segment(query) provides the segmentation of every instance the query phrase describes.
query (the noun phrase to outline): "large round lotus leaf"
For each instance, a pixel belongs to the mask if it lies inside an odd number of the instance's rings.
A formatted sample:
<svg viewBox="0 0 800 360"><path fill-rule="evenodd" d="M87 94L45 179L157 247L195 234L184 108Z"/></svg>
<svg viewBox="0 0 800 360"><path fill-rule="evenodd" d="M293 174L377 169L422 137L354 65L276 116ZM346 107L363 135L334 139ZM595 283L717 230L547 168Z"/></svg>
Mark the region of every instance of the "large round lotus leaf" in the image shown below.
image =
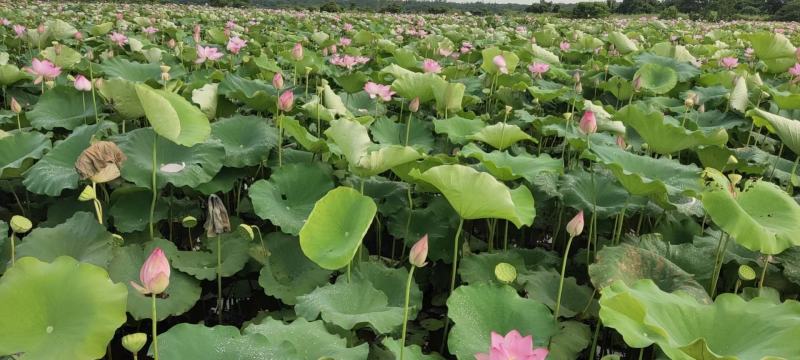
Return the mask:
<svg viewBox="0 0 800 360"><path fill-rule="evenodd" d="M553 100L567 93L569 89L561 84L540 79L540 80L535 81L535 85L527 88L528 92L537 99L541 102L548 102Z"/></svg>
<svg viewBox="0 0 800 360"><path fill-rule="evenodd" d="M409 174L417 179L429 183L444 194L451 205L463 219L472 219L495 218L510 220L518 228L531 225L535 216L534 200L528 188L524 185L512 190L487 173L482 173L469 167L461 165L440 165L432 168L422 173L415 169Z"/></svg>
<svg viewBox="0 0 800 360"><path fill-rule="evenodd" d="M44 134L36 132L16 132L4 137L0 137L0 179L6 179L20 176L23 172L33 164L34 160L42 157L44 152L52 147L50 141Z"/></svg>
<svg viewBox="0 0 800 360"><path fill-rule="evenodd" d="M387 297L389 306L394 307L403 307L405 303L405 289L408 276L408 271L404 268L390 268L378 262L362 262L352 274L352 278L369 282L376 289L384 293ZM415 319L417 312L422 308L422 293L416 283L412 283L409 296L409 319ZM336 282L348 282L346 275L340 275Z"/></svg>
<svg viewBox="0 0 800 360"><path fill-rule="evenodd" d="M559 188L563 197L564 204L572 208L582 210L588 213L597 212L599 219L609 218L617 215L625 208L643 205L647 200L643 198L637 198L631 197L627 190L621 186L614 176L605 171L597 170L591 173L579 168L560 179Z"/></svg>
<svg viewBox="0 0 800 360"><path fill-rule="evenodd" d="M61 19L55 19L53 20L49 20L45 22L46 35L46 39L61 40L68 38L73 37L77 30L74 26Z"/></svg>
<svg viewBox="0 0 800 360"><path fill-rule="evenodd" d="M107 78L111 79L118 78L133 82L145 82L149 80L159 81L161 72L158 64L145 64L136 62L132 62L122 57L115 57L105 60L101 65L95 65L98 70L105 74Z"/></svg>
<svg viewBox="0 0 800 360"><path fill-rule="evenodd" d="M381 117L371 125L370 131L377 142L384 145L402 145L406 143L407 118L405 123L399 123L386 117ZM431 127L429 122L423 122L418 119L412 119L411 127L409 130L408 145L427 152L432 150L435 140L430 129Z"/></svg>
<svg viewBox="0 0 800 360"><path fill-rule="evenodd" d="M391 333L400 328L403 318L403 308L390 306L386 295L382 291L375 289L368 281L356 281L348 282L344 281L318 288L309 294L298 297L295 311L299 316L312 321L321 316L324 321L348 330L363 326L368 325L381 334Z"/></svg>
<svg viewBox="0 0 800 360"><path fill-rule="evenodd" d="M634 77L638 77L640 79L642 88L649 90L656 94L663 94L668 92L674 88L677 85L678 77L677 73L671 68L654 63L646 63L639 68Z"/></svg>
<svg viewBox="0 0 800 360"><path fill-rule="evenodd" d="M82 57L81 53L67 46L60 45L58 50L51 46L41 51L40 55L46 59L51 61L54 65L61 67L63 69L73 69L75 65L81 61Z"/></svg>
<svg viewBox="0 0 800 360"><path fill-rule="evenodd" d="M638 66L642 66L649 63L654 63L664 67L672 68L677 74L679 82L683 82L688 81L701 74L701 70L690 63L696 60L683 48L682 52L686 52L691 59L683 60L670 57L660 56L649 53L644 53L635 57L635 61ZM675 51L679 51L677 49L682 47L678 46Z"/></svg>
<svg viewBox="0 0 800 360"><path fill-rule="evenodd" d="M321 268L305 256L300 247L298 239L278 232L266 236L265 240L267 248L273 255L268 257L262 269L258 280L259 284L264 290L266 294L276 297L286 304L295 305L297 296L308 294L316 288L328 283L331 272Z"/></svg>
<svg viewBox="0 0 800 360"><path fill-rule="evenodd" d="M149 226L150 207L152 200L152 191L146 188L130 186L118 188L112 193L110 205L108 213L114 220L113 225L119 232L128 233L143 230ZM169 208L165 198L159 197L156 202L156 206L153 213L153 221L156 223L169 217Z"/></svg>
<svg viewBox="0 0 800 360"><path fill-rule="evenodd" d="M27 72L19 69L17 66L10 64L4 64L0 66L0 85L5 86L11 85L21 80L29 78L29 76Z"/></svg>
<svg viewBox="0 0 800 360"><path fill-rule="evenodd" d="M497 149L503 150L516 143L523 140L528 140L535 143L537 141L522 130L516 125L511 125L504 123L498 123L483 128L476 133L467 137L469 140L477 140L488 144Z"/></svg>
<svg viewBox="0 0 800 360"><path fill-rule="evenodd" d="M158 135L156 144L157 188L162 189L168 182L178 187L185 186L193 187L211 181L220 170L225 154L224 147L216 141L211 141L188 147L176 144ZM132 182L138 186L151 189L153 162L152 158L153 146L156 136L151 128L140 128L114 138L123 152L128 158L121 168L121 176L125 179ZM186 167L176 172L169 172L161 171L161 167L167 164L174 164Z"/></svg>
<svg viewBox="0 0 800 360"><path fill-rule="evenodd" d="M106 346L114 337L116 329L126 323L125 300L127 292L125 285L112 283L104 269L93 265L81 263L69 257L63 256L49 264L30 257L21 258L0 278L0 354L22 354L18 359L80 359L90 360L102 358L106 352Z"/></svg>
<svg viewBox="0 0 800 360"><path fill-rule="evenodd" d="M360 194L356 190L346 187L339 187L330 191L315 204L306 222L299 233L301 249L307 257L323 268L331 270L339 269L349 264L362 242L363 238L367 232L377 211L377 206L371 198Z"/></svg>
<svg viewBox="0 0 800 360"><path fill-rule="evenodd" d="M800 205L791 197L775 184L760 180L745 184L745 190L735 195L730 193L727 182L722 175L721 180L725 181L717 181L704 192L702 196L703 205L711 219L733 238L739 244L752 251L758 251L764 254L778 254L790 247L800 245Z"/></svg>
<svg viewBox="0 0 800 360"><path fill-rule="evenodd" d="M701 169L694 165L684 165L677 161L665 158L654 158L630 153L613 146L593 145L590 152L583 155L593 159L610 170L631 194L649 197L665 208L675 208L670 200L685 195L693 195L699 193L702 189Z"/></svg>
<svg viewBox="0 0 800 360"><path fill-rule="evenodd" d="M608 34L608 41L615 46L615 47L620 53L625 54L632 52L638 51L638 48L634 42L624 34L617 31L613 31Z"/></svg>
<svg viewBox="0 0 800 360"><path fill-rule="evenodd" d="M518 275L518 281L523 284L529 298L537 301L545 305L552 310L555 309L558 296L560 274L553 270L541 270ZM571 277L564 278L564 286L562 296L562 302L559 315L565 317L569 318L581 313L584 309L593 310L590 306L594 302L592 289L585 285L581 285L577 284L576 279Z"/></svg>
<svg viewBox="0 0 800 360"><path fill-rule="evenodd" d="M220 275L223 277L228 277L233 275L243 269L245 264L250 258L249 252L250 244L249 239L245 238L239 231L226 233L218 235L219 238L210 238L205 240L206 246L210 251L177 251L172 256L172 266L201 280L212 280L217 278L217 240L220 240L221 254L221 266Z"/></svg>
<svg viewBox="0 0 800 360"><path fill-rule="evenodd" d="M418 97L423 104L436 98L432 84L446 84L445 80L435 74L424 74L412 72L402 72L391 85L393 90L400 96L407 99L412 99Z"/></svg>
<svg viewBox="0 0 800 360"><path fill-rule="evenodd" d="M543 154L539 157L524 153L514 156L505 151L493 151L489 153L485 152L472 142L463 147L459 155L474 158L480 161L487 171L499 180L506 181L515 180L521 178L533 183L536 177L545 172L560 174L563 173L564 163L562 159L553 159L549 154Z"/></svg>
<svg viewBox="0 0 800 360"><path fill-rule="evenodd" d="M453 83L447 82L432 82L431 85L432 86L436 102L436 109L438 112L443 114L460 112L463 108L463 100L466 89L465 85L457 82Z"/></svg>
<svg viewBox="0 0 800 360"><path fill-rule="evenodd" d="M360 176L367 177L382 173L396 166L419 159L422 155L411 147L395 145L379 146L373 143L369 136L367 127L354 120L345 119L333 120L325 133L338 147L341 153L348 161L351 171Z"/></svg>
<svg viewBox="0 0 800 360"><path fill-rule="evenodd" d="M465 144L469 141L468 137L476 133L487 125L479 118L469 119L458 116L454 116L447 119L433 119L434 129L437 134L446 134L450 142L456 144Z"/></svg>
<svg viewBox="0 0 800 360"><path fill-rule="evenodd" d="M576 321L565 321L558 324L559 328L557 333L551 339L549 347L549 353L547 359L552 360L573 360L579 358L584 349L588 347L592 339L592 333L588 324Z"/></svg>
<svg viewBox="0 0 800 360"><path fill-rule="evenodd" d="M266 119L253 116L235 116L230 118L219 120L212 124L211 136L221 142L225 148L225 156L224 165L230 167L242 167L258 165L267 159L269 152L278 144L278 130L271 126L267 126Z"/></svg>
<svg viewBox="0 0 800 360"><path fill-rule="evenodd" d="M110 279L128 285L128 293L127 310L136 320L152 318L151 298L138 292L130 285L130 281L140 283L139 274L142 264L156 247L160 247L170 260L178 250L173 243L162 239L157 239L145 244L134 244L114 249L114 255L108 267ZM163 320L170 316L182 314L191 309L200 297L201 291L199 281L179 271L172 270L169 285L166 290L167 298L156 298L158 321Z"/></svg>
<svg viewBox="0 0 800 360"><path fill-rule="evenodd" d="M770 73L781 73L785 71L796 63L795 48L791 41L782 34L771 32L759 32L751 34L745 36L751 43L752 48L754 49L755 57L766 64L767 68Z"/></svg>
<svg viewBox="0 0 800 360"><path fill-rule="evenodd" d="M63 128L71 130L88 122L94 122L95 114L91 99L91 93L87 96L85 92L81 92L71 87L60 86L49 90L44 93L34 107L26 115L33 127L39 129L45 129L50 130L56 128ZM98 106L102 106L101 102Z"/></svg>
<svg viewBox="0 0 800 360"><path fill-rule="evenodd" d="M800 156L800 122L756 108L748 112L748 116L752 117L754 122L760 126L765 126L772 132L777 134L781 140L783 144L794 152L796 156Z"/></svg>
<svg viewBox="0 0 800 360"><path fill-rule="evenodd" d="M268 180L260 180L252 184L249 190L249 195L253 205L254 212L260 217L267 220L280 227L283 232L293 235L297 235L311 212L315 203L334 187L328 167L317 164L304 162L287 164L275 170Z"/></svg>
<svg viewBox="0 0 800 360"><path fill-rule="evenodd" d="M424 354L421 347L415 344L409 345L407 341L403 354L405 359L414 360L443 360L444 358L437 353ZM393 358L398 359L400 358L400 340L389 337L385 337L381 343L388 351Z"/></svg>
<svg viewBox="0 0 800 360"><path fill-rule="evenodd" d="M448 337L448 350L460 360L474 359L476 353L487 352L491 345L491 332L505 334L512 330L517 330L524 336L532 335L536 346L547 346L550 339L556 332L553 316L545 305L533 300L520 297L513 288L506 286L498 286L487 284L461 286L453 291L447 301L448 313L454 324Z"/></svg>
<svg viewBox="0 0 800 360"><path fill-rule="evenodd" d="M300 358L304 360L315 360L329 358L340 360L359 360L366 359L369 351L368 344L364 343L355 347L348 347L347 339L329 332L322 321L316 321L310 322L303 318L298 318L289 324L270 318L260 323L248 325L244 330L244 334L259 334L269 338L271 342L276 343L288 342L297 350Z"/></svg>
<svg viewBox="0 0 800 360"><path fill-rule="evenodd" d="M156 90L144 84L137 84L135 87L137 95L147 118L155 131L164 138L183 146L191 146L202 143L207 139L211 131L208 119L200 109L195 107L187 100L177 94L163 90Z"/></svg>
<svg viewBox="0 0 800 360"><path fill-rule="evenodd" d="M642 280L630 286L620 281L613 284L602 291L600 316L604 325L613 328L619 332L630 347L641 348L656 344L670 359L703 359L734 360L757 359L795 359L800 352L800 303L794 300L778 303L763 297L747 301L735 294L721 294L713 304L702 304L686 294L672 294L663 292L650 280Z"/></svg>
<svg viewBox="0 0 800 360"><path fill-rule="evenodd" d="M648 145L650 150L662 154L672 154L685 149L708 145L723 146L728 142L728 135L725 129L719 128L712 130L687 130L673 119L665 118L662 112L644 103L638 103L623 108L615 114L615 118L622 121L626 126L633 128L636 132Z"/></svg>
<svg viewBox="0 0 800 360"><path fill-rule="evenodd" d="M107 232L105 227L97 222L95 215L87 212L78 212L64 223L51 228L34 228L17 246L17 257L34 257L43 261L52 261L61 256L69 256L82 262L96 265L105 268L112 257L112 246L113 238L111 233Z"/></svg>
<svg viewBox="0 0 800 360"><path fill-rule="evenodd" d="M494 272L496 266L500 263L506 263L512 265L519 274L541 267L554 267L560 263L560 259L554 253L539 248L531 249L523 249L515 248L507 251L497 252L489 252L465 256L461 261L458 269L462 282L472 284L483 282L491 282L496 284L500 284ZM518 281L521 285L524 282Z"/></svg>
<svg viewBox="0 0 800 360"><path fill-rule="evenodd" d="M277 111L277 106L278 92L272 85L260 80L253 80L242 78L231 73L227 73L223 81L219 84L218 93L226 97L231 100L241 102L254 110L263 112L268 111L273 113Z"/></svg>
<svg viewBox="0 0 800 360"><path fill-rule="evenodd" d="M229 326L221 326L209 327L199 324L180 323L166 332L158 336L159 356L164 359L218 360L223 359L250 360L278 359L287 360L302 360L295 348L289 343L273 341L263 335L254 333L242 335L237 327ZM152 344L147 352L152 358L153 350Z"/></svg>
<svg viewBox="0 0 800 360"><path fill-rule="evenodd" d="M519 57L513 51L503 51L496 47L493 47L482 50L482 60L481 68L487 73L493 75L500 73L500 69L495 65L493 61L496 56L501 55L504 59L506 63L506 68L508 73L513 73L520 61Z"/></svg>
<svg viewBox="0 0 800 360"><path fill-rule="evenodd" d="M210 119L215 119L219 100L218 91L218 84L214 83L210 84L207 84L199 88L193 90L191 99L193 103L197 104L206 116Z"/></svg>
<svg viewBox="0 0 800 360"><path fill-rule="evenodd" d="M104 81L103 86L98 88L100 94L110 102L112 102L116 111L124 119L136 119L146 116L141 103L138 98L135 88L135 83L130 81L119 78L112 78L112 79Z"/></svg>
<svg viewBox="0 0 800 360"><path fill-rule="evenodd" d="M600 250L596 256L596 263L589 265L589 273L592 283L599 289L607 287L616 281L622 281L628 284L632 284L641 279L652 279L662 290L670 292L682 291L691 295L702 302L709 302L709 298L704 288L692 276L666 258L655 252L645 249L626 244L614 247L608 246Z"/></svg>
<svg viewBox="0 0 800 360"><path fill-rule="evenodd" d="M82 152L89 146L92 136L103 130L116 128L112 122L102 122L101 124L89 125L82 125L76 128L72 132L65 140L55 143L54 147L25 173L23 183L30 192L51 196L59 196L64 189L77 189L79 184L79 176L75 170L75 162Z"/></svg>
<svg viewBox="0 0 800 360"><path fill-rule="evenodd" d="M410 247L423 236L427 234L429 238L429 244L428 259L434 261L443 261L448 263L452 262L453 240L459 219L457 214L443 197L434 197L424 208L418 205L411 211L406 207L392 215L387 225L387 229L392 236L398 239L403 239L406 246ZM405 223L409 224L407 229Z"/></svg>
<svg viewBox="0 0 800 360"><path fill-rule="evenodd" d="M277 120L279 126L282 124L285 136L293 138L305 149L310 152L319 153L327 151L327 143L323 140L312 134L297 120L293 117L287 116L280 116Z"/></svg>

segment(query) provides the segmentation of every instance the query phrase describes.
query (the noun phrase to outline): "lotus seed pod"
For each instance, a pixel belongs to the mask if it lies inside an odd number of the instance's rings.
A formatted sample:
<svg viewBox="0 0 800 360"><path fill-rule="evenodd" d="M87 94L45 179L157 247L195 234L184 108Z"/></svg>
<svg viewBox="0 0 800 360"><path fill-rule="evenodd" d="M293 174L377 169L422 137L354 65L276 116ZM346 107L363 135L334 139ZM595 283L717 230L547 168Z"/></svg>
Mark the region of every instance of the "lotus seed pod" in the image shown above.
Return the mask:
<svg viewBox="0 0 800 360"><path fill-rule="evenodd" d="M738 274L739 278L743 281L751 281L755 279L756 275L756 274L753 268L747 265L740 265L739 269L738 270Z"/></svg>
<svg viewBox="0 0 800 360"><path fill-rule="evenodd" d="M729 165L733 165L738 164L738 160L734 155L730 155L727 160L727 164Z"/></svg>
<svg viewBox="0 0 800 360"><path fill-rule="evenodd" d="M26 233L31 230L32 226L32 222L27 218L23 216L18 215L14 215L10 220L10 227L14 233L19 234Z"/></svg>
<svg viewBox="0 0 800 360"><path fill-rule="evenodd" d="M742 175L733 173L731 174L729 174L728 177L730 181L732 186L736 186L742 179Z"/></svg>
<svg viewBox="0 0 800 360"><path fill-rule="evenodd" d="M195 217L191 216L187 216L183 218L181 222L183 227L185 228L189 228L190 229L195 227L198 223L197 219Z"/></svg>
<svg viewBox="0 0 800 360"><path fill-rule="evenodd" d="M82 202L91 201L96 199L96 193L93 187L88 185L87 185L80 194L78 198L78 200Z"/></svg>
<svg viewBox="0 0 800 360"><path fill-rule="evenodd" d="M239 227L239 231L246 235L251 242L254 238L254 232L250 225L244 224L240 224Z"/></svg>
<svg viewBox="0 0 800 360"><path fill-rule="evenodd" d="M118 247L122 246L124 243L124 239L121 235L117 234L112 234L112 245Z"/></svg>
<svg viewBox="0 0 800 360"><path fill-rule="evenodd" d="M508 263L502 263L497 264L494 270L496 278L502 283L509 284L515 281L517 276L517 272L514 266Z"/></svg>
<svg viewBox="0 0 800 360"><path fill-rule="evenodd" d="M127 335L122 338L122 344L125 349L134 354L138 353L144 346L147 341L147 335L143 333L136 333Z"/></svg>
<svg viewBox="0 0 800 360"><path fill-rule="evenodd" d="M693 98L690 97L685 100L684 104L687 108L691 108L694 107L695 103Z"/></svg>

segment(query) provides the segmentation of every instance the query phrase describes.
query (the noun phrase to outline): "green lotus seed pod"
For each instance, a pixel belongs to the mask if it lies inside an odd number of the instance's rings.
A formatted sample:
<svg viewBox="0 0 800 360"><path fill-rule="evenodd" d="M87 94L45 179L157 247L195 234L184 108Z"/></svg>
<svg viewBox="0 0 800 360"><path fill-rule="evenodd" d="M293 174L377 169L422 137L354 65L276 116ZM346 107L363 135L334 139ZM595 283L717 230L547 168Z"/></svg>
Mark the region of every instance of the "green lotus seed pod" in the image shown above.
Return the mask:
<svg viewBox="0 0 800 360"><path fill-rule="evenodd" d="M254 232L250 225L244 224L240 224L239 227L239 231L246 235L251 242L254 238Z"/></svg>
<svg viewBox="0 0 800 360"><path fill-rule="evenodd" d="M95 200L96 198L96 193L93 187L88 185L87 185L80 194L78 198L78 200L83 202Z"/></svg>
<svg viewBox="0 0 800 360"><path fill-rule="evenodd" d="M730 155L727 160L727 164L729 165L733 165L738 164L738 160L734 155Z"/></svg>
<svg viewBox="0 0 800 360"><path fill-rule="evenodd" d="M121 235L117 234L112 234L112 245L118 247L123 245L124 243L124 239Z"/></svg>
<svg viewBox="0 0 800 360"><path fill-rule="evenodd" d="M144 346L147 341L147 335L143 333L136 333L127 335L122 338L122 344L125 349L134 354L138 353Z"/></svg>
<svg viewBox="0 0 800 360"><path fill-rule="evenodd" d="M751 267L747 265L740 265L739 269L738 270L738 274L739 278L743 281L751 281L755 279L756 275L755 270Z"/></svg>
<svg viewBox="0 0 800 360"><path fill-rule="evenodd" d="M10 220L10 226L13 232L19 234L25 233L31 230L32 226L32 222L28 218L18 215L14 215Z"/></svg>
<svg viewBox="0 0 800 360"><path fill-rule="evenodd" d="M197 219L195 217L191 216L187 216L182 219L182 225L184 228L188 228L190 229L195 227L198 223Z"/></svg>
<svg viewBox="0 0 800 360"><path fill-rule="evenodd" d="M506 263L498 263L494 269L496 278L501 282L508 284L514 282L517 276L517 272L514 266L510 264Z"/></svg>

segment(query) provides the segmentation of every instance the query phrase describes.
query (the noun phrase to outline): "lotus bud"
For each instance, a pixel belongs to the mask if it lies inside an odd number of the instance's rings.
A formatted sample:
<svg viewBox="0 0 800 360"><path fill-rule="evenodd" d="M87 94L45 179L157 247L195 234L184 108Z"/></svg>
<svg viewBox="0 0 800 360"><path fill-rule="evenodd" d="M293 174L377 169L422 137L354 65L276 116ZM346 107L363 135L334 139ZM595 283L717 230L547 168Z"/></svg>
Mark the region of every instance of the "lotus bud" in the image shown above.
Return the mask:
<svg viewBox="0 0 800 360"><path fill-rule="evenodd" d="M515 267L509 263L501 262L496 265L494 271L496 277L501 283L509 284L515 281L517 276L517 272Z"/></svg>
<svg viewBox="0 0 800 360"><path fill-rule="evenodd" d="M13 96L11 99L10 108L11 106L11 111L17 114L18 114L22 112L22 108L21 106Z"/></svg>
<svg viewBox="0 0 800 360"><path fill-rule="evenodd" d="M284 79L281 73L277 72L273 77L272 82L273 86L278 90L283 89L284 85Z"/></svg>
<svg viewBox="0 0 800 360"><path fill-rule="evenodd" d="M695 104L694 99L691 97L690 97L685 100L684 104L686 108L693 108Z"/></svg>
<svg viewBox="0 0 800 360"><path fill-rule="evenodd" d="M616 138L616 144L620 149L625 150L627 147L627 145L623 137L619 135Z"/></svg>
<svg viewBox="0 0 800 360"><path fill-rule="evenodd" d="M570 220L566 226L566 230L568 234L572 237L578 236L582 233L584 225L584 214L582 210L577 214Z"/></svg>
<svg viewBox="0 0 800 360"><path fill-rule="evenodd" d="M171 67L167 65L160 65L160 69L161 73L168 73L171 69Z"/></svg>
<svg viewBox="0 0 800 360"><path fill-rule="evenodd" d="M641 148L643 151L647 151L649 148L649 144L647 143L642 143Z"/></svg>
<svg viewBox="0 0 800 360"><path fill-rule="evenodd" d="M581 73L579 71L575 71L573 74L573 81L577 83L580 83L581 81Z"/></svg>
<svg viewBox="0 0 800 360"><path fill-rule="evenodd" d="M506 105L505 108L505 114L508 115L513 109L513 107L508 105Z"/></svg>
<svg viewBox="0 0 800 360"><path fill-rule="evenodd" d="M104 86L104 82L102 78L98 78L94 80L94 85L97 90L102 90Z"/></svg>
<svg viewBox="0 0 800 360"><path fill-rule="evenodd" d="M583 83L579 82L577 84L576 82L575 89L576 93L581 94L583 93L583 89L582 84Z"/></svg>
<svg viewBox="0 0 800 360"><path fill-rule="evenodd" d="M158 295L164 292L169 285L170 267L168 260L161 248L155 248L143 264L140 271L140 279L141 285L131 281L130 283L134 289L143 295L147 295L151 294Z"/></svg>
<svg viewBox="0 0 800 360"><path fill-rule="evenodd" d="M117 145L108 141L99 141L94 143L84 150L75 162L75 168L82 179L89 179L96 183L104 183L114 180L120 176L120 168L127 158Z"/></svg>
<svg viewBox="0 0 800 360"><path fill-rule="evenodd" d="M167 46L172 49L178 44L176 44L176 40L171 38L167 42Z"/></svg>
<svg viewBox="0 0 800 360"><path fill-rule="evenodd" d="M37 33L41 34L45 32L46 30L46 28L44 24L40 24L37 28Z"/></svg>
<svg viewBox="0 0 800 360"><path fill-rule="evenodd" d="M703 105L702 103L698 109L698 112L703 113L704 113L706 109L705 108L705 103L703 103Z"/></svg>
<svg viewBox="0 0 800 360"><path fill-rule="evenodd" d="M74 86L76 90L88 92L89 91L91 91L92 87L91 81L90 81L85 77L83 75L79 75L75 78L74 82Z"/></svg>
<svg viewBox="0 0 800 360"><path fill-rule="evenodd" d="M13 233L20 234L26 233L32 229L32 222L27 218L23 216L18 215L14 215L10 220L9 224L11 228Z"/></svg>
<svg viewBox="0 0 800 360"><path fill-rule="evenodd" d="M755 279L756 278L756 274L753 268L747 265L740 265L738 269L738 276L741 281L751 281Z"/></svg>
<svg viewBox="0 0 800 360"><path fill-rule="evenodd" d="M278 109L284 112L288 112L292 110L294 101L294 94L290 89L281 94L278 100Z"/></svg>
<svg viewBox="0 0 800 360"><path fill-rule="evenodd" d="M250 241L252 241L253 240L255 235L253 230L250 225L244 224L240 224L238 228L240 232L247 236Z"/></svg>
<svg viewBox="0 0 800 360"><path fill-rule="evenodd" d="M639 75L637 75L633 80L632 86L634 91L638 93L641 89L641 76Z"/></svg>
<svg viewBox="0 0 800 360"><path fill-rule="evenodd" d="M187 216L182 219L181 223L183 227L189 229L194 228L197 224L198 222L196 218L192 216Z"/></svg>
<svg viewBox="0 0 800 360"><path fill-rule="evenodd" d="M122 346L127 350L133 354L137 354L143 348L147 341L147 335L143 333L136 333L127 335L122 338Z"/></svg>
<svg viewBox="0 0 800 360"><path fill-rule="evenodd" d="M79 42L81 42L83 39L83 34L79 31L74 34L74 39Z"/></svg>
<svg viewBox="0 0 800 360"><path fill-rule="evenodd" d="M222 233L231 231L230 221L227 210L222 201L217 195L213 194L209 196L207 204L207 218L204 226L208 237L214 237Z"/></svg>
<svg viewBox="0 0 800 360"><path fill-rule="evenodd" d="M580 122L579 127L581 131L588 135L597 132L597 125L596 118L594 112L587 110L582 117Z"/></svg>
<svg viewBox="0 0 800 360"><path fill-rule="evenodd" d="M729 173L728 177L731 183L731 186L734 187L742 180L742 175L734 173L730 174Z"/></svg>
<svg viewBox="0 0 800 360"><path fill-rule="evenodd" d="M53 42L53 49L56 56L60 55L62 51L62 46L61 44L57 42Z"/></svg>
<svg viewBox="0 0 800 360"><path fill-rule="evenodd" d="M296 43L293 47L291 51L291 55L292 57L295 61L299 61L303 59L304 55L304 50L302 44L298 43Z"/></svg>
<svg viewBox="0 0 800 360"><path fill-rule="evenodd" d="M94 60L94 53L92 49L90 48L88 51L87 49L86 58L90 61Z"/></svg>
<svg viewBox="0 0 800 360"><path fill-rule="evenodd" d="M78 199L79 201L84 202L91 201L96 199L96 194L95 189L91 186L87 185L82 191L79 196Z"/></svg>
<svg viewBox="0 0 800 360"><path fill-rule="evenodd" d="M420 104L420 100L419 97L415 97L409 104L409 109L412 113L416 113L419 109Z"/></svg>
<svg viewBox="0 0 800 360"><path fill-rule="evenodd" d="M119 247L123 245L124 243L124 239L121 235L117 234L112 234L112 245Z"/></svg>
<svg viewBox="0 0 800 360"><path fill-rule="evenodd" d="M734 155L730 155L727 160L727 165L734 165L738 164L738 160Z"/></svg>
<svg viewBox="0 0 800 360"><path fill-rule="evenodd" d="M426 233L422 238L417 241L412 247L409 254L409 261L413 266L418 267L423 267L426 265L426 261L428 252L428 236Z"/></svg>

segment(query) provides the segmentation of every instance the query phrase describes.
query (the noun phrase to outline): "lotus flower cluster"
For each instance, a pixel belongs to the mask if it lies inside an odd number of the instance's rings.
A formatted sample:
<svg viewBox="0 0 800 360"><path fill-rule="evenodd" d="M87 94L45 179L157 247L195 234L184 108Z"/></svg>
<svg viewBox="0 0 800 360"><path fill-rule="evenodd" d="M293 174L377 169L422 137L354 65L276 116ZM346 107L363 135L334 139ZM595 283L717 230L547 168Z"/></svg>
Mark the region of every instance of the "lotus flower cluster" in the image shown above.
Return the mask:
<svg viewBox="0 0 800 360"><path fill-rule="evenodd" d="M333 55L329 60L330 63L336 66L347 68L348 70L352 70L355 66L360 65L366 64L370 59L364 56L359 56L343 55L345 56L337 55Z"/></svg>
<svg viewBox="0 0 800 360"><path fill-rule="evenodd" d="M226 47L228 51L234 54L238 54L241 50L243 48L247 45L247 41L242 39L238 37L233 37L229 39L229 40Z"/></svg>

